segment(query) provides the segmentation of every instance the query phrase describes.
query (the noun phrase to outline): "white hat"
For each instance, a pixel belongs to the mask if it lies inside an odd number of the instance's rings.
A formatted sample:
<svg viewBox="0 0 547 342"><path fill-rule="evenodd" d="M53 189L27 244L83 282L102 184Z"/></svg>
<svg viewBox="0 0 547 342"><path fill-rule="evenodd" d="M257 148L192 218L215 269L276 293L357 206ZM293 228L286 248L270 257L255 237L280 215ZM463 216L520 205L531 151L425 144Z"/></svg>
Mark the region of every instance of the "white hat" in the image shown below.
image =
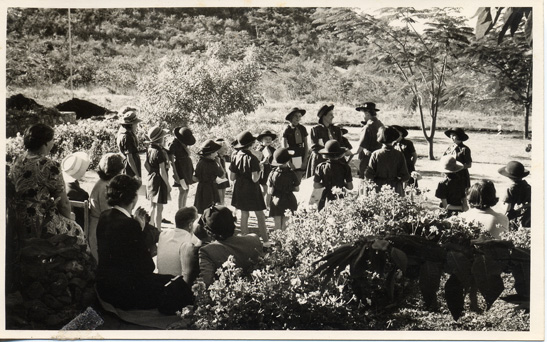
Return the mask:
<svg viewBox="0 0 547 342"><path fill-rule="evenodd" d="M76 152L71 154L64 158L61 164L62 169L64 173L73 178L77 180L81 179L84 175L88 168L90 164L90 160L88 154L84 152Z"/></svg>

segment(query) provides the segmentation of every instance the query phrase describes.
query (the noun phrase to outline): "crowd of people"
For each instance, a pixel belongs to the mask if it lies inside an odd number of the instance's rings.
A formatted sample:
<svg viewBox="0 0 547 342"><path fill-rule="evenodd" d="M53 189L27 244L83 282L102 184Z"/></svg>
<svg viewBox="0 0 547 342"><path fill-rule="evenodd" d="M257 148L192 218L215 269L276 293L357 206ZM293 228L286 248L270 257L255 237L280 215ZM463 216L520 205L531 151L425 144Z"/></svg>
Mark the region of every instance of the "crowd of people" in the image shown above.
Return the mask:
<svg viewBox="0 0 547 342"><path fill-rule="evenodd" d="M174 140L166 147L167 131L156 125L147 131L148 145L144 166L146 170L146 197L151 206L150 216L142 207L135 208L143 178L136 131L140 121L137 109L127 106L120 110L120 129L116 139L119 151L105 154L100 160L97 171L99 178L89 195L79 184L90 164L89 156L82 152L71 153L59 163L48 156L53 146L54 130L47 125L37 124L27 129L24 136L25 152L14 161L8 176L14 187L14 203L19 237L41 237L51 234L66 234L76 237L79 244L85 245L97 263L97 292L101 299L121 309L141 309L156 308L161 312L171 314L192 302L191 284L200 276L208 286L214 281L216 269L232 255L238 266L248 270L263 254L263 248L270 246L265 211L273 218L275 229L286 229L288 211L297 211L298 205L295 194L304 179L312 177L314 189L321 191L317 205L318 211L354 187L350 163L354 156L358 157L357 177L374 182L377 192L387 185L403 197L408 189L418 191L417 154L405 128L400 126L384 126L377 116L379 110L375 103L367 102L355 107L364 116L357 149L354 153L344 128L334 124L334 105L321 106L317 114L317 124L309 131L300 123L307 110L293 107L285 117L287 123L280 135L279 149L272 146L278 135L266 129L255 137L249 130L240 132L231 144L232 154L225 139L209 139L200 143L195 166L189 147L197 143L190 127L177 127L173 130ZM471 150L463 143L470 138L460 127L444 132L453 142L439 162L445 177L438 185L435 194L449 214L480 222L493 238L499 238L500 232L517 226L530 227L531 187L524 179L529 173L519 161L513 161L499 169L499 173L513 181L505 196L506 213L495 212L492 208L498 201L494 184L486 179L471 185L469 170L472 166ZM178 189L175 228L162 228L164 206L171 200L172 186ZM89 200L90 206L89 222L83 222L82 213L71 214L69 199L79 201ZM240 211L239 235L235 234L236 216L225 204L225 191L232 187L231 205ZM257 217L258 235L249 234L248 221L251 211ZM195 185L194 206L187 205L189 190Z"/></svg>

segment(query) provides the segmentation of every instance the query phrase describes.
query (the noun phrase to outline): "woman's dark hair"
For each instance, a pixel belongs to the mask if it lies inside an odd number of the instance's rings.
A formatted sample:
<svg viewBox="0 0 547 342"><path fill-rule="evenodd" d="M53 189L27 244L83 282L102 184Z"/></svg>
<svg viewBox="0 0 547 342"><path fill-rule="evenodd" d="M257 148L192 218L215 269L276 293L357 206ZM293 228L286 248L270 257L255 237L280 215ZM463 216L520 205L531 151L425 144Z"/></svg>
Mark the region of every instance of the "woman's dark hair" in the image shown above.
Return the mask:
<svg viewBox="0 0 547 342"><path fill-rule="evenodd" d="M470 207L481 209L486 209L495 205L496 205L499 199L496 196L496 190L493 182L489 180L484 179L474 184L469 188L467 196Z"/></svg>
<svg viewBox="0 0 547 342"><path fill-rule="evenodd" d="M24 145L27 150L31 151L35 151L53 139L54 135L54 130L50 126L40 123L39 123L31 126L32 127L27 128L24 134Z"/></svg>
<svg viewBox="0 0 547 342"><path fill-rule="evenodd" d="M126 175L121 174L116 176L111 180L107 186L107 203L111 206L117 205L124 206L130 204L134 200L141 185L141 181L133 177Z"/></svg>
<svg viewBox="0 0 547 342"><path fill-rule="evenodd" d="M121 173L124 168L123 159L119 154L115 153L106 153L101 159L99 163L97 173L102 180L108 181L117 175Z"/></svg>

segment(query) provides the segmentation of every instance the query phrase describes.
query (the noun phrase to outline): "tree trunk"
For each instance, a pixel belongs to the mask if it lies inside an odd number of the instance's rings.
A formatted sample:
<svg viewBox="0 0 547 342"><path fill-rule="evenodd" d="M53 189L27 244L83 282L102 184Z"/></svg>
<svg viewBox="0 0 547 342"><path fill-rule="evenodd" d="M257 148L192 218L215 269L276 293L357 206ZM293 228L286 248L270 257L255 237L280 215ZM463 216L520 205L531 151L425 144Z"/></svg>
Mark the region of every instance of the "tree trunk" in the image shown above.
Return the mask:
<svg viewBox="0 0 547 342"><path fill-rule="evenodd" d="M428 156L430 160L435 160L434 154L433 152L433 148L434 142L433 137L428 137L426 139L428 143Z"/></svg>

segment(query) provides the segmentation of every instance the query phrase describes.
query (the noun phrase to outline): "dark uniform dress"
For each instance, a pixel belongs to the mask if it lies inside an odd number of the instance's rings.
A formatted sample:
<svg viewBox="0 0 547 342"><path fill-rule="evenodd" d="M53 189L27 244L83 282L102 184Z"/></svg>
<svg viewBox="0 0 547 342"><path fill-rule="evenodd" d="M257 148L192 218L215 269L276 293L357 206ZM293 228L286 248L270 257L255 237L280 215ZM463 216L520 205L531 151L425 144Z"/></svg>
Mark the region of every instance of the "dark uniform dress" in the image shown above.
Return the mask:
<svg viewBox="0 0 547 342"><path fill-rule="evenodd" d="M531 187L525 180L521 179L516 181L508 188L504 199L504 203L510 203L517 207L515 207L507 212L506 215L509 220L516 221L517 218L522 217L521 222L523 227L531 227Z"/></svg>
<svg viewBox="0 0 547 342"><path fill-rule="evenodd" d="M415 166L412 162L412 157L415 152L416 154L416 151L412 141L402 138L398 143L394 144L395 149L403 153L406 163L408 172L411 174L415 170ZM416 180L415 180L411 177L408 182L410 184L414 184L417 186Z"/></svg>
<svg viewBox="0 0 547 342"><path fill-rule="evenodd" d="M127 131L121 131L118 133L117 142L118 147L121 153L124 157L124 169L123 173L127 175L132 176L142 177L140 157L138 151L138 143L136 134L134 132L125 130ZM132 155L139 173L136 175L130 165L127 158Z"/></svg>
<svg viewBox="0 0 547 342"><path fill-rule="evenodd" d="M299 124L295 127L289 124L285 128L282 134L283 138L287 140L287 149L294 151L293 157L300 157L304 158L305 152L305 143L308 133L306 129L303 125ZM301 169L305 169L306 165L306 160L302 160L302 164Z"/></svg>
<svg viewBox="0 0 547 342"><path fill-rule="evenodd" d="M471 154L471 150L467 146L462 143L458 144L453 144L444 152L443 156L447 155L451 155L455 157L457 161L461 162L463 165L468 164L472 162ZM466 189L470 187L470 175L469 170L466 168L458 172L463 178L465 182Z"/></svg>
<svg viewBox="0 0 547 342"><path fill-rule="evenodd" d="M138 222L114 207L102 212L97 225L97 235L99 262L96 275L96 288L101 299L123 310L158 308L160 312L167 314L173 314L187 305L192 304L193 296L190 288L181 277L172 282L172 275L162 275L154 273L155 265L146 242L146 236Z"/></svg>
<svg viewBox="0 0 547 342"><path fill-rule="evenodd" d="M466 196L465 180L459 172L447 175L442 181L440 181L435 193L435 196L440 199L446 199L448 205L462 206L462 201ZM449 214L456 213L460 211L453 210L449 210Z"/></svg>
<svg viewBox="0 0 547 342"><path fill-rule="evenodd" d="M146 156L147 169L149 170L147 181L147 199L151 200L153 203L162 204L167 204L169 197L169 193L167 189L168 184L163 179L160 174L160 164L164 163L166 170L168 169L168 158L167 153L162 146L152 143L151 143Z"/></svg>
<svg viewBox="0 0 547 342"><path fill-rule="evenodd" d="M88 193L80 187L78 179L71 182L67 182L66 186L67 192L67 196L69 200L83 202L89 199L89 193ZM82 227L84 227L84 208L79 207L75 207L71 209L75 215L75 221ZM89 233L85 231L86 235Z"/></svg>
<svg viewBox="0 0 547 342"><path fill-rule="evenodd" d="M236 175L236 179L235 179L231 203L234 207L243 211L260 211L266 209L266 208L263 196L259 183L252 182L252 172L260 172L259 160L248 150L239 150L233 157L229 170Z"/></svg>
<svg viewBox="0 0 547 342"><path fill-rule="evenodd" d="M384 185L390 185L396 192L402 196L404 195L403 182L406 182L410 177L407 168L404 156L401 152L396 150L391 146L384 146L379 150L377 150L372 153L370 159L369 164L365 172L365 177L375 182L377 192Z"/></svg>
<svg viewBox="0 0 547 342"><path fill-rule="evenodd" d="M316 169L314 176L314 182L319 183L324 186L322 196L318 204L318 211L325 207L326 200L333 200L337 198L337 195L333 194L332 189L335 187L344 189L346 183L352 182L353 178L352 179L351 169L348 163L347 163L339 159L337 160L328 160L319 164ZM343 194L338 197L343 197Z"/></svg>
<svg viewBox="0 0 547 342"><path fill-rule="evenodd" d="M195 176L199 181L197 186L194 204L200 214L202 214L205 209L209 207L214 203L220 203L220 198L216 181L216 178L223 175L223 171L214 159L201 158L196 165Z"/></svg>
<svg viewBox="0 0 547 342"><path fill-rule="evenodd" d="M268 186L273 188L270 204L270 210L269 215L270 217L279 216L284 216L285 211L289 208L292 212L296 211L298 206L296 198L293 192L295 187L300 186L300 181L294 171L287 167L278 167L271 172L268 181Z"/></svg>
<svg viewBox="0 0 547 342"><path fill-rule="evenodd" d="M328 128L322 124L312 127L310 135L311 140L312 144L310 148L311 150L311 154L307 164L306 175L305 177L308 178L314 176L316 166L325 161L325 159L317 152L322 149L327 141L333 139L338 141L342 147L351 148L348 141L344 141L342 133L340 127L331 124Z"/></svg>
<svg viewBox="0 0 547 342"><path fill-rule="evenodd" d="M179 178L184 180L188 186L194 183L192 177L194 173L194 169L192 160L189 155L186 148L182 144L179 140L175 138L170 145L168 149L169 154L174 157L174 168L176 168ZM181 187L180 183L175 182L174 185L176 187Z"/></svg>
<svg viewBox="0 0 547 342"><path fill-rule="evenodd" d="M275 152L275 148L274 148L270 145L271 146L266 146L260 145L258 149L257 150L261 152L262 152L263 157L261 161L263 164L264 168L259 180L259 184L263 185L267 185L268 178L272 170L272 168L271 164L273 160L273 153ZM268 150L269 154L264 151Z"/></svg>

